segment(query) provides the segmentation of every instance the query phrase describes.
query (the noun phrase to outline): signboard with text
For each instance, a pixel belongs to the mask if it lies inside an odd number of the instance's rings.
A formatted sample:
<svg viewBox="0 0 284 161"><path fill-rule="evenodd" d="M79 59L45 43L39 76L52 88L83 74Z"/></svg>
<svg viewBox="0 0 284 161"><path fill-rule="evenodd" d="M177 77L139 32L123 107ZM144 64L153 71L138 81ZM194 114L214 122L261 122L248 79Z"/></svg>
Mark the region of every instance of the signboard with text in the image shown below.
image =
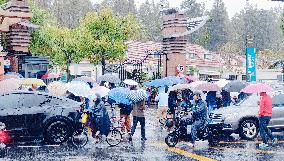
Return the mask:
<svg viewBox="0 0 284 161"><path fill-rule="evenodd" d="M256 49L254 48L246 48L246 65L247 81L249 82L256 81Z"/></svg>

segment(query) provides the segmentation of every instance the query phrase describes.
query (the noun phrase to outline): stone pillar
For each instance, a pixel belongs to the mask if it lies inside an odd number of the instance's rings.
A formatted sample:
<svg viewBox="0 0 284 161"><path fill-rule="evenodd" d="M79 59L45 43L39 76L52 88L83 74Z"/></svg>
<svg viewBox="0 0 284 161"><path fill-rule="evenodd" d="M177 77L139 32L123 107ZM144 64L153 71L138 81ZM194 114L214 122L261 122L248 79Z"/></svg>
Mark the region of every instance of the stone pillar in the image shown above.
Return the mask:
<svg viewBox="0 0 284 161"><path fill-rule="evenodd" d="M8 60L10 60L10 66L11 64L10 72L17 72L18 74L18 68L19 70L18 65L18 58L15 56L10 56L9 55Z"/></svg>
<svg viewBox="0 0 284 161"><path fill-rule="evenodd" d="M186 66L186 50L187 40L185 36L178 36L187 31L187 21L186 16L182 13L176 11L174 12L170 12L166 13L163 17L163 28L162 32L164 37L162 42L163 46L163 53L168 55L168 61L165 59L163 59L163 76L165 76L167 70L167 76L173 76L178 74L177 72L177 68L179 65ZM167 62L167 68L166 65L166 60Z"/></svg>

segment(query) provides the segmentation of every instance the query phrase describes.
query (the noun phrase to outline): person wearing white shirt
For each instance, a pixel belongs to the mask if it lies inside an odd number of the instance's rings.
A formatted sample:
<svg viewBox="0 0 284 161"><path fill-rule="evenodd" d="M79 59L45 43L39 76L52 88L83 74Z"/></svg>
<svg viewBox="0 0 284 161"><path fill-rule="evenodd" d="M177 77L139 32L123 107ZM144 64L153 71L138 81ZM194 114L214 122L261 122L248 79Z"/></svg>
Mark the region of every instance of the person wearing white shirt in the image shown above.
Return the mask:
<svg viewBox="0 0 284 161"><path fill-rule="evenodd" d="M165 90L165 88L164 88L162 89L161 89L155 99L155 101L159 102L158 103L157 116L158 122L159 124L159 120L161 116L163 117L163 121L166 120L167 113L168 107L168 94Z"/></svg>

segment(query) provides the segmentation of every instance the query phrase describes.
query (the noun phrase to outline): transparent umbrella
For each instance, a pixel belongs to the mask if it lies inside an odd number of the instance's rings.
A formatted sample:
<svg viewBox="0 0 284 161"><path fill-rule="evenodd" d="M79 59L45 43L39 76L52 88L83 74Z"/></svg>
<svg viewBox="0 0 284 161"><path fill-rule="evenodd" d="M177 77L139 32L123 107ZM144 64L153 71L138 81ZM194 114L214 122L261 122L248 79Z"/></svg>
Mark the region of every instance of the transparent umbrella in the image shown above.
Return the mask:
<svg viewBox="0 0 284 161"><path fill-rule="evenodd" d="M11 79L6 79L2 81L0 81L0 93L9 93L19 89L21 85L22 81L21 83L21 80L13 78L9 78Z"/></svg>

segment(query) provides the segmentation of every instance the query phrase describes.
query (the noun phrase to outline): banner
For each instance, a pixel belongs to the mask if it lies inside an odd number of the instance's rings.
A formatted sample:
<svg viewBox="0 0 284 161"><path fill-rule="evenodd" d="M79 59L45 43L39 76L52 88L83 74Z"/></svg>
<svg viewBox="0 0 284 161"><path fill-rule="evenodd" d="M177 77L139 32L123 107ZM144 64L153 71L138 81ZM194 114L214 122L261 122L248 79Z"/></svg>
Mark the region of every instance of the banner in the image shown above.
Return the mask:
<svg viewBox="0 0 284 161"><path fill-rule="evenodd" d="M249 82L256 81L256 49L254 48L246 48L246 65L247 81Z"/></svg>

